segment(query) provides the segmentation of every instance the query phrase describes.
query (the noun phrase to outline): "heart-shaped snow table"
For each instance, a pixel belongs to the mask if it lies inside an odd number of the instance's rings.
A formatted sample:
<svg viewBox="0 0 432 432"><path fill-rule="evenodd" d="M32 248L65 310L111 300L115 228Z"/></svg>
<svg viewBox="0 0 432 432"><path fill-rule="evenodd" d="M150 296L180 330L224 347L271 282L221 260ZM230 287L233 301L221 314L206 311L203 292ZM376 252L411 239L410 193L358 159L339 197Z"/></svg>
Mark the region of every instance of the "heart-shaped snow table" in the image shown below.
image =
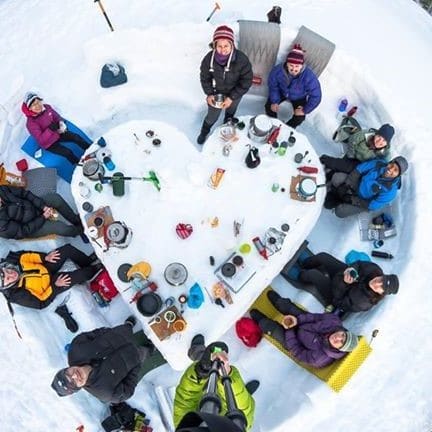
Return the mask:
<svg viewBox="0 0 432 432"><path fill-rule="evenodd" d="M254 300L280 271L312 229L320 213L325 193L323 188L317 189L316 200L299 201L290 197L291 178L299 174L294 158L295 154L309 152L301 164L320 168L315 183L321 184L324 178L322 168L317 156L306 137L296 132L297 142L280 157L269 144L257 144L262 162L255 170L247 168L244 161L248 151L247 127L242 131L237 131L238 141L232 142L229 156L222 155L225 142L221 139L220 128L216 128L201 152L178 130L165 123L153 121L132 121L110 130L104 137L116 168L105 172L105 177L121 171L126 177L149 177L149 171L154 171L160 182L160 192L152 182L137 179L125 181L125 194L119 197L113 195L113 186L104 183L102 193L94 189L96 182L84 177L82 168L76 168L72 183L72 190L83 221L86 213L82 208L84 201L90 202L95 210L103 206L110 206L114 220L124 222L132 231L132 239L126 248L111 247L106 251L93 242L95 249L128 304L137 288L131 288L123 292L130 284L118 280L117 269L123 263L148 262L152 268L149 279L158 285L157 292L164 300L171 296L188 295L190 288L197 282L204 292L204 303L196 309L185 307L183 317L187 324L184 330L161 342L149 325L150 318L142 316L132 302L135 315L141 320L145 331L174 369L182 370L190 363L187 353L191 338L198 333L203 333L208 341L216 340L242 316ZM251 239L258 237L265 243L265 232L271 227L281 230L282 223L290 225L281 250L265 260L257 251ZM209 296L215 283L219 280L215 272L220 267L218 274L227 278L233 303L224 302L225 308L216 305ZM183 263L189 276L182 286L169 285L164 278L165 267L174 262ZM209 179L218 167L226 170L216 190L209 186ZM232 277L233 265L222 266L232 254L242 256L243 260L237 259L237 273ZM183 239L175 232L178 224L193 227L190 235ZM283 124L278 140L283 141L289 137L290 128ZM252 247L249 253L241 254L240 249L246 243ZM95 143L86 153L99 150ZM155 137L161 141L159 145L152 144ZM85 185L90 189L90 196L84 197L87 191ZM214 257L215 265L211 265L209 256ZM95 236L94 231L87 229L87 234ZM250 119L246 117L242 121L248 124ZM182 308L176 301L177 310ZM274 120L275 126L281 123Z"/></svg>

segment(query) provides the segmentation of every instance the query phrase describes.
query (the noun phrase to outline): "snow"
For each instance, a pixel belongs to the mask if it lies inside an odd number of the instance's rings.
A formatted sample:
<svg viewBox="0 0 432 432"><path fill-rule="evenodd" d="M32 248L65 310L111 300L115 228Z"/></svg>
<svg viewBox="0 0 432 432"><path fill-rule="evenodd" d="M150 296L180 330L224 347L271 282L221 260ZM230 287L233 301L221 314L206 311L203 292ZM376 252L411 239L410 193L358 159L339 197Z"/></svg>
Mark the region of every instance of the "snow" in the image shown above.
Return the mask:
<svg viewBox="0 0 432 432"><path fill-rule="evenodd" d="M428 269L431 253L429 168L432 161L430 113L432 63L429 58L432 44L432 25L430 17L412 1L295 0L282 3L282 34L280 59L302 23L337 44L336 51L320 79L324 91L322 104L298 130L309 139L317 153L339 154L341 149L330 140L337 123L335 116L338 100L343 96L359 108L357 118L362 125L377 126L389 121L396 127L396 134L392 142L394 154L403 154L410 162L396 210L400 228L398 236L383 246L396 257L392 261L379 261L385 271L398 273L401 281L401 291L370 312L350 317L346 326L368 337L376 327L381 331L373 344L373 352L339 395L332 392L323 384L266 343L251 351L240 344L232 328L222 337L230 345L230 358L240 369L245 379L258 378L262 384L255 397L257 404L254 431L281 431L301 429L306 432L320 431L325 429L363 431L426 431L432 428L432 418L429 397L432 379L428 369L432 345L428 340L431 323ZM36 89L66 117L71 119L95 138L130 120L160 121L176 128L193 143L205 109L198 78L198 68L216 25L226 23L237 29L237 19L263 19L273 4L256 0L225 2L209 24L204 22L213 7L213 2L180 2L132 0L105 0L104 4L116 30L111 35L96 5L85 0L64 0L61 4L40 0L21 2L5 0L0 3L1 34L0 53L3 60L0 72L0 143L1 159L11 171L24 154L18 149L26 136L24 120L18 111L23 95L28 89ZM29 430L73 431L82 423L89 432L98 432L107 408L83 392L70 398L59 399L49 387L53 374L66 362L64 347L72 337L53 310L55 305L41 312L15 307L15 317L23 339L17 337L5 303L1 301L0 420L2 431ZM341 258L352 248L369 252L372 245L360 242L356 219L338 220L328 211L323 211L309 238L313 251L326 250ZM84 287L72 289L69 305L83 332L104 325L117 325L129 314L129 306L117 298L108 309L99 309ZM141 382L131 402L145 411L151 418L155 431L163 431L153 393L153 386L174 386L181 375L166 365L146 376ZM127 86L102 91L98 84L99 70L104 62L112 59L124 60L130 80ZM9 250L30 249L49 251L62 242L50 240L45 242L0 241L1 256ZM320 310L320 306L307 294L295 290L279 278L271 283L283 295L289 295L312 310ZM262 112L263 101L249 95L241 103L239 113L246 116ZM61 181L58 188L67 199L72 199L68 185ZM78 239L72 244L83 247Z"/></svg>

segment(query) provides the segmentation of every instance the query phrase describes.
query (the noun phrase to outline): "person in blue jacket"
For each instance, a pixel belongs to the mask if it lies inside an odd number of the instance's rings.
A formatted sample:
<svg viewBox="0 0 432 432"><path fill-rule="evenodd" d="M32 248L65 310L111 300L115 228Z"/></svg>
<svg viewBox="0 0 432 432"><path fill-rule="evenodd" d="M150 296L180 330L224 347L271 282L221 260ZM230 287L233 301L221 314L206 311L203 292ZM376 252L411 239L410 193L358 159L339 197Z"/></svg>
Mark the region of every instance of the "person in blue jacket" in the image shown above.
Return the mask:
<svg viewBox="0 0 432 432"><path fill-rule="evenodd" d="M296 44L288 54L286 62L275 66L270 73L268 80L269 96L265 106L266 115L277 119L280 104L284 101L288 101L292 104L294 112L292 117L286 124L294 129L301 124L305 119L306 114L310 113L321 103L321 86L315 74L309 67L304 64L304 52L299 44Z"/></svg>
<svg viewBox="0 0 432 432"><path fill-rule="evenodd" d="M389 162L386 162L381 159L375 159L361 163L349 174L341 173L335 173L332 178L332 188L327 194L324 206L327 208L335 208L335 215L341 218L347 217L365 211L375 211L380 209L394 200L401 185L401 176L408 170L408 161L402 156L397 156Z"/></svg>

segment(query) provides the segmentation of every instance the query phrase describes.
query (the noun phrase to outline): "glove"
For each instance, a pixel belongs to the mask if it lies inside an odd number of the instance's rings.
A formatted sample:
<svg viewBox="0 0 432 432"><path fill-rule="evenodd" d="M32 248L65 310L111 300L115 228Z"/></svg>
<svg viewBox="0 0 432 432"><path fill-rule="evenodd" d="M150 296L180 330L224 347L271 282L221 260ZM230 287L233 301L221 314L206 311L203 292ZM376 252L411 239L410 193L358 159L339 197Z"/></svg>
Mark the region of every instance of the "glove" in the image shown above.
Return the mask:
<svg viewBox="0 0 432 432"><path fill-rule="evenodd" d="M211 355L214 351L215 348L219 348L224 352L228 353L228 347L225 343L221 342L215 342L207 346L201 358L195 365L195 371L199 378L207 378L209 375L212 366Z"/></svg>
<svg viewBox="0 0 432 432"><path fill-rule="evenodd" d="M351 187L348 184L344 183L343 184L339 186L336 188L336 192L339 197L342 201L346 202L345 199L348 199L348 196L352 196L353 195L353 191Z"/></svg>
<svg viewBox="0 0 432 432"><path fill-rule="evenodd" d="M330 158L331 160L331 157L325 154L319 157L320 162L324 165L328 165L326 163Z"/></svg>
<svg viewBox="0 0 432 432"><path fill-rule="evenodd" d="M59 128L59 124L58 122L54 122L52 123L47 127L52 131L53 131L57 132Z"/></svg>

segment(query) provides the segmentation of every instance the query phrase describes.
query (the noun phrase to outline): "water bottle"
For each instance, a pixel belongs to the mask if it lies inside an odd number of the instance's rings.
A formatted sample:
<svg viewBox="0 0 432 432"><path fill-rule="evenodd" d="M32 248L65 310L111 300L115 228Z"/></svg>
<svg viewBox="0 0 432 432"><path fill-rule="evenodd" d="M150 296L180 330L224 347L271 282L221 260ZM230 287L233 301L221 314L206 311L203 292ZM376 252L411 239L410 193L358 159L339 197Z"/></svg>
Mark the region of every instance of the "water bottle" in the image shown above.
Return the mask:
<svg viewBox="0 0 432 432"><path fill-rule="evenodd" d="M347 117L351 117L355 115L358 109L358 107L356 106L352 106L354 107L351 107L347 113Z"/></svg>
<svg viewBox="0 0 432 432"><path fill-rule="evenodd" d="M338 111L337 116L338 118L342 117L342 116L346 111L348 104L348 100L344 98L344 99L341 100L338 107Z"/></svg>
<svg viewBox="0 0 432 432"><path fill-rule="evenodd" d="M116 167L114 163L110 157L109 156L105 156L103 159L103 163L105 166L109 171L113 171Z"/></svg>
<svg viewBox="0 0 432 432"><path fill-rule="evenodd" d="M371 254L373 257L377 257L387 259L393 259L393 255L389 253L375 250L374 249L371 253Z"/></svg>

